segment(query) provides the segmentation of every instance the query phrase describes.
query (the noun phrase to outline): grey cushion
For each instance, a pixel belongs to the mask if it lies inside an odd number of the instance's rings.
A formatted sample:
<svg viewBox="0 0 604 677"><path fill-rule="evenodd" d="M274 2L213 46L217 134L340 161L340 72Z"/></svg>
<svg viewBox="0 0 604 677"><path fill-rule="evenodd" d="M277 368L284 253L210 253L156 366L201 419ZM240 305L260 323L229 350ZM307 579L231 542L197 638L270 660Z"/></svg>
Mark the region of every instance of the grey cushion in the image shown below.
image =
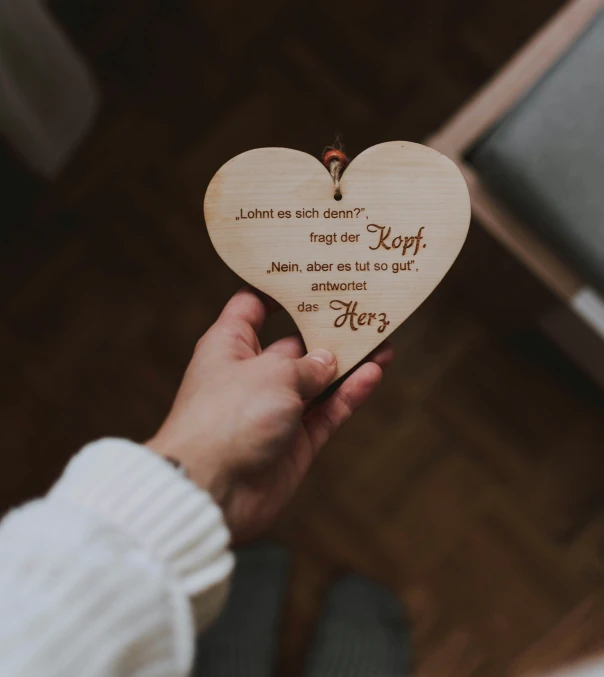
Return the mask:
<svg viewBox="0 0 604 677"><path fill-rule="evenodd" d="M489 186L527 223L532 224L553 240L564 256L595 285L604 290L604 11L602 11L573 47L481 142L469 154L469 159Z"/></svg>

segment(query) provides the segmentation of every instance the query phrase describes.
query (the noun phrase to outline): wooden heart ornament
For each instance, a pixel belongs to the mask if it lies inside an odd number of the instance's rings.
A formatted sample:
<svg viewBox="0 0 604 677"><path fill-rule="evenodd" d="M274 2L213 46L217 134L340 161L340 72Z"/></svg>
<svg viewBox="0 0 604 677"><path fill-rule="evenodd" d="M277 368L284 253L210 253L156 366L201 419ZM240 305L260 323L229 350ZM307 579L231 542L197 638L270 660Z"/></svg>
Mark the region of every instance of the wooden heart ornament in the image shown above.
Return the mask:
<svg viewBox="0 0 604 677"><path fill-rule="evenodd" d="M293 316L309 351L321 347L333 351L338 359L338 377L350 369L398 327L435 289L459 254L467 234L470 220L470 202L467 187L458 166L442 154L423 145L407 142L389 142L370 147L353 160L340 178L341 197L335 194L333 178L319 160L303 152L284 148L260 148L240 154L221 167L208 186L204 206L206 223L212 243L225 263L244 280L277 300Z"/></svg>

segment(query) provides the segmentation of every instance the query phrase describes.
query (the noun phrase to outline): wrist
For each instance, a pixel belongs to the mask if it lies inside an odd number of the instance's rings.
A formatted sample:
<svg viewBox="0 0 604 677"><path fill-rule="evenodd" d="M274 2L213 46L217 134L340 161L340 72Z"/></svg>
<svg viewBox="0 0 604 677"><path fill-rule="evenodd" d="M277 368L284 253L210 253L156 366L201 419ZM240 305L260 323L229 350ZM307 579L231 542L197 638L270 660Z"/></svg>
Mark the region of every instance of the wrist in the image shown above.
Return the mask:
<svg viewBox="0 0 604 677"><path fill-rule="evenodd" d="M198 446L174 443L164 437L161 432L146 442L145 446L168 462L180 473L195 484L201 489L209 493L217 504L222 507L226 501L230 484L228 474L225 470L222 463L212 461L212 456L219 456L201 452Z"/></svg>

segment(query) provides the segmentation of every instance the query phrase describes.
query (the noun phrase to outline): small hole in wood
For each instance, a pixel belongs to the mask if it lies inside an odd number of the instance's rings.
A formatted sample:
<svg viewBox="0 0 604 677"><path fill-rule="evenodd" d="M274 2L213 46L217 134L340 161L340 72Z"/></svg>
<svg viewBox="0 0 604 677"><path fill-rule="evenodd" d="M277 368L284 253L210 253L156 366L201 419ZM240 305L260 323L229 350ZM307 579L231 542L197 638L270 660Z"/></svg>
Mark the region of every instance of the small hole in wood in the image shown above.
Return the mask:
<svg viewBox="0 0 604 677"><path fill-rule="evenodd" d="M339 201L342 199L342 194L340 192L336 192L334 195L334 200Z"/></svg>

